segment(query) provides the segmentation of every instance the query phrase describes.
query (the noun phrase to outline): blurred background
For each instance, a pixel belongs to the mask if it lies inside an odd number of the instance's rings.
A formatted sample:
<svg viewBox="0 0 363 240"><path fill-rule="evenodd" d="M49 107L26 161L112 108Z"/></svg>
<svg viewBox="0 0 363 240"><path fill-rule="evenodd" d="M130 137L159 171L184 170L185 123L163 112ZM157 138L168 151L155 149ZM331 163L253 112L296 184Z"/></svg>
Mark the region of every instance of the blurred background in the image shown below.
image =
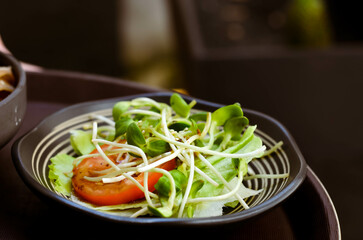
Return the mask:
<svg viewBox="0 0 363 240"><path fill-rule="evenodd" d="M255 109L273 116L285 125L295 138L312 170L316 173L328 191L337 210L341 225L343 239L361 239L363 232L358 219L363 213L362 172L363 163L362 136L363 115L361 110L363 82L363 35L361 10L353 1L321 0L150 0L110 0L106 1L84 0L75 1L69 0L58 1L40 0L29 1L11 0L1 0L0 33L7 47L19 60L42 66L48 69L65 70L112 76L165 89L183 89L193 96L220 103L229 104L239 101L244 108Z"/></svg>

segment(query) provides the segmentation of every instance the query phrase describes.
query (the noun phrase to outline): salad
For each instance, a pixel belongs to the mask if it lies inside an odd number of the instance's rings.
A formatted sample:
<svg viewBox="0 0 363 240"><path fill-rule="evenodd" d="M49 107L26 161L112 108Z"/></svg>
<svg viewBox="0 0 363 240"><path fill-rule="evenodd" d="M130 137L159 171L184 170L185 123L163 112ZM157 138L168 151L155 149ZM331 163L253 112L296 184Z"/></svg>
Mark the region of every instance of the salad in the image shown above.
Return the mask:
<svg viewBox="0 0 363 240"><path fill-rule="evenodd" d="M194 110L196 100L187 103L179 94L175 93L170 98L170 104L163 103L144 97L115 103L112 110L112 117L108 118L102 115L91 115L92 124L85 124L82 129L71 130L69 140L74 152L73 154L59 153L50 159L49 176L55 191L78 203L96 210L129 217L150 216L185 218L216 216L223 215L224 208L236 208L249 209L245 199L259 194L265 189L251 189L244 186L243 180L255 178L286 178L289 174L268 174L250 175L248 163L272 153L281 147L282 141L267 150L260 138L254 134L256 126L250 124L239 103L222 107L212 112Z"/></svg>

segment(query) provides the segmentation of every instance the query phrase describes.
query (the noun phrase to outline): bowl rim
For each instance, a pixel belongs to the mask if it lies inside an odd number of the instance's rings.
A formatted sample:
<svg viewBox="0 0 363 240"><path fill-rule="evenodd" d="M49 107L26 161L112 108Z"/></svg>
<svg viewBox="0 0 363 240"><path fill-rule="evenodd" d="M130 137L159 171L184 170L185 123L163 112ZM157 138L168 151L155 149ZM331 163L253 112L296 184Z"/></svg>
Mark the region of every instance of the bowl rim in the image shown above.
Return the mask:
<svg viewBox="0 0 363 240"><path fill-rule="evenodd" d="M20 94L26 86L26 76L25 72L20 63L15 57L9 54L0 51L0 64L4 64L4 62L12 67L12 71L17 73L18 75L18 81L16 86L13 92L10 93L7 97L0 101L0 107L9 103L10 102ZM4 66L6 65L0 65L0 66Z"/></svg>
<svg viewBox="0 0 363 240"><path fill-rule="evenodd" d="M103 104L140 97L163 97L170 96L173 92L158 92L154 93L138 94L114 98L83 102L66 107L46 117L35 127L16 140L13 144L11 152L13 163L18 173L27 186L40 198L44 197L64 206L68 206L72 209L100 220L105 220L116 223L136 225L174 226L172 227L187 226L211 226L237 222L250 219L260 214L264 213L282 203L298 189L305 179L307 170L307 164L302 154L293 137L283 124L274 118L268 115L258 111L245 108L242 110L247 114L253 114L266 119L278 127L289 141L289 143L298 157L300 163L300 167L294 179L279 192L276 195L252 208L236 213L222 216L199 218L160 218L156 217L146 218L145 217L137 218L123 217L94 210L79 204L63 197L46 188L36 181L26 168L20 156L21 145L23 141L34 133L51 118L54 118L76 108L80 108L89 106L93 104ZM214 108L224 106L223 104L219 104L184 95L181 96L185 99L190 101L194 99L199 104Z"/></svg>

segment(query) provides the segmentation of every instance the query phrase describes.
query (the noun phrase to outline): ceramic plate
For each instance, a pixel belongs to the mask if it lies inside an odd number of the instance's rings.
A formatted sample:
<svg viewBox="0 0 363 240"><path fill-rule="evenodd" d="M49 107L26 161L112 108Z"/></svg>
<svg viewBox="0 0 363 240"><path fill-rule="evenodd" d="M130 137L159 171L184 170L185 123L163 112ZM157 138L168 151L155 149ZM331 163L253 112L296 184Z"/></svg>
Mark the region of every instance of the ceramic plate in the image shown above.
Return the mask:
<svg viewBox="0 0 363 240"><path fill-rule="evenodd" d="M250 219L263 213L281 203L293 193L304 180L307 168L306 163L300 151L293 138L285 127L276 120L262 113L247 109L242 109L252 125L257 125L258 127L255 133L262 139L267 148L274 146L279 141L283 141L284 145L276 154L249 162L252 172L259 173L276 174L289 173L289 177L282 179L254 179L243 182L246 186L255 189L265 189L259 195L245 199L251 208L243 211L237 210L226 212L223 216L215 217L189 219L185 218L164 218L148 217L132 218L119 216L97 211L81 205L56 192L48 178L48 166L50 162L50 158L60 152L73 153L69 141L69 131L80 128L86 123L90 123L89 115L93 113L101 114L107 117L111 117L111 111L114 104L121 100L129 100L139 97L149 97L160 102L168 103L172 93L151 93L77 104L66 108L53 114L45 119L36 127L15 142L12 149L12 155L15 166L22 179L34 193L51 202L61 204L73 209L97 218L120 223L135 224L165 225L176 226L209 225L229 223ZM203 110L212 111L224 105L221 105L197 99L198 104L193 108ZM191 97L183 96L188 101L192 101Z"/></svg>

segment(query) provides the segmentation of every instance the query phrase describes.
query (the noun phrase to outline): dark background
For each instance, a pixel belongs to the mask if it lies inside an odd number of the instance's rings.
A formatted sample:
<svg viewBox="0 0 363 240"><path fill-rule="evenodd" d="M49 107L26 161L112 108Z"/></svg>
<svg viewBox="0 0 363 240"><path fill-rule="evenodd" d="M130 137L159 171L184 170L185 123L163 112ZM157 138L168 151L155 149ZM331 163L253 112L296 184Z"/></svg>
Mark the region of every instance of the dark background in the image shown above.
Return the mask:
<svg viewBox="0 0 363 240"><path fill-rule="evenodd" d="M2 0L0 9L1 13L0 22L0 32L7 47L18 59L48 68L57 69L65 69L77 71L83 71L116 76L120 74L123 70L117 59L117 53L116 49L118 44L116 21L116 1L105 1L101 4L97 1L87 1L83 0L79 1L56 1L38 0L32 1L14 0Z"/></svg>
<svg viewBox="0 0 363 240"><path fill-rule="evenodd" d="M216 102L228 104L238 101L245 107L261 111L275 117L287 127L295 138L308 163L327 189L337 210L342 229L343 239L360 239L363 234L359 219L363 212L362 174L363 160L362 139L361 141L363 116L362 112L363 66L363 35L361 10L354 1L326 1L323 5L328 14L326 18L330 39L328 43L320 44L305 42L299 44L289 42L289 35L282 29L270 30L260 22L270 10L284 12L287 5L294 1L271 1L266 5L258 1L218 1L210 0L207 8L204 0L194 1L171 1L170 8L172 31L175 35L176 56L171 61L176 61L179 65L178 77L182 76L183 82L176 81L171 76L169 84L161 87L186 89L191 95ZM127 8L119 8L120 1L69 1L52 1L40 0L34 1L2 0L0 7L0 33L7 46L18 59L48 68L85 72L118 77L132 81L127 64L120 55L123 38L118 33L120 26L117 22L119 18ZM250 16L244 26L254 26L243 30L244 37L233 41L223 37L224 30L239 24L238 20L224 20L220 18L220 10L229 4L237 8L242 5L250 9ZM318 20L312 25L319 26ZM232 35L237 38L242 35Z"/></svg>

